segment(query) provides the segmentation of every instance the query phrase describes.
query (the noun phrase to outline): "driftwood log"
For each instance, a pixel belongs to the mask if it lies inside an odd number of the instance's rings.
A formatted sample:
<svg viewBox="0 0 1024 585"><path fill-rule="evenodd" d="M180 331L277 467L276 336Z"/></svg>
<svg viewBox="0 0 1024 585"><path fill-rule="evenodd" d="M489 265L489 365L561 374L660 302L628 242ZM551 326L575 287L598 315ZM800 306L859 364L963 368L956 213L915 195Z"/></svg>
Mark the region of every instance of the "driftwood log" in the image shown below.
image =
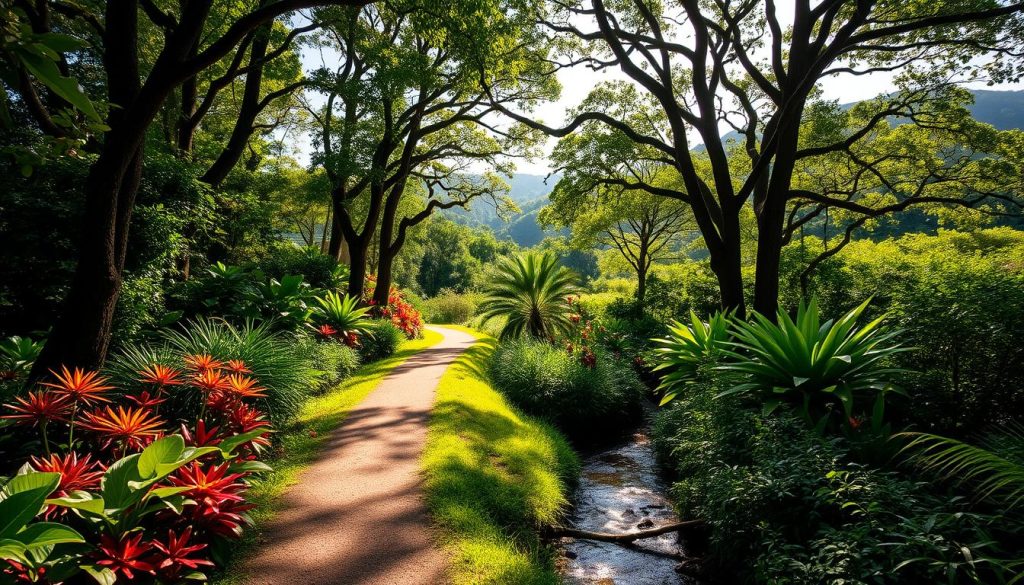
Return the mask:
<svg viewBox="0 0 1024 585"><path fill-rule="evenodd" d="M620 534L603 533L586 531L567 527L551 527L552 536L562 536L622 544L631 543L637 540L648 538L688 528L703 525L703 520L692 520L672 523L657 527L640 531Z"/></svg>

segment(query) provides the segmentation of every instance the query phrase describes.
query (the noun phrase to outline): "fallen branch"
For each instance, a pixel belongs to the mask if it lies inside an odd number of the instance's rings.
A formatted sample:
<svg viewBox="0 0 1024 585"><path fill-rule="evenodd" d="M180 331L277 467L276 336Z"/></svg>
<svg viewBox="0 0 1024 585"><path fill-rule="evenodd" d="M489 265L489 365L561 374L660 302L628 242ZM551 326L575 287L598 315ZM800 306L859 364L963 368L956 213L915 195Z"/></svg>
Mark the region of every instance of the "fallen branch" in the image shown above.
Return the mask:
<svg viewBox="0 0 1024 585"><path fill-rule="evenodd" d="M672 523L650 529L627 533L619 534L602 533L586 531L565 527L552 527L552 535L557 536L562 536L615 543L630 543L637 540L653 537L691 527L703 525L703 520L692 520Z"/></svg>

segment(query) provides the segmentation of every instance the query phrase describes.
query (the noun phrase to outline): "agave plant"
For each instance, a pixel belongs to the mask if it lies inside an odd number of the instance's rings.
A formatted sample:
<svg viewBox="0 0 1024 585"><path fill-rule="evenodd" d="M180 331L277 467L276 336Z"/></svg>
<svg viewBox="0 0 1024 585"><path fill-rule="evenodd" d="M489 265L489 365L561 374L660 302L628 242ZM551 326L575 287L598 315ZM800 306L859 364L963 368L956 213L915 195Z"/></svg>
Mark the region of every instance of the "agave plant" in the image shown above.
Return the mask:
<svg viewBox="0 0 1024 585"><path fill-rule="evenodd" d="M366 307L358 307L359 299L346 295L342 296L335 292L327 292L324 296L315 298L319 306L315 310L318 319L333 329L334 334L346 340L353 339L358 336L367 333L370 325L370 319L366 316L370 309Z"/></svg>
<svg viewBox="0 0 1024 585"><path fill-rule="evenodd" d="M499 335L503 339L527 335L538 338L550 338L571 328L569 297L576 292L576 275L570 270L559 265L553 253L526 253L502 260L498 265L494 278L485 291L486 297L480 308L480 316L485 320L501 317L508 319Z"/></svg>
<svg viewBox="0 0 1024 585"><path fill-rule="evenodd" d="M796 403L806 419L821 430L828 422L830 412L840 411L845 415L841 421L848 426L857 426L854 411L864 398L873 398L871 421L876 432L881 430L886 393L901 392L892 382L893 377L906 371L886 365L887 358L907 350L894 340L900 332L882 327L884 315L865 325L858 327L857 322L869 304L869 299L837 320L821 323L816 299L812 299L809 304L800 303L795 320L782 310L778 312L776 323L755 312L753 322L736 321L732 329L734 340L727 343L733 348L724 352L733 359L718 368L743 374L748 380L720 394L755 394L761 398L765 412L769 413L785 402Z"/></svg>
<svg viewBox="0 0 1024 585"><path fill-rule="evenodd" d="M674 399L690 385L696 382L698 372L701 367L715 362L726 348L725 343L731 338L730 327L733 320L733 312L715 313L707 323L703 321L691 310L689 326L674 320L669 329L669 333L666 337L652 340L659 346L652 351L656 357L655 372L664 372L658 390L664 394L660 405L666 404Z"/></svg>
<svg viewBox="0 0 1024 585"><path fill-rule="evenodd" d="M246 313L248 317L265 319L273 322L276 328L294 330L306 323L312 315L313 311L307 303L311 295L309 284L304 282L302 275L285 275L280 281L271 278L256 287L249 295L247 300L248 306Z"/></svg>
<svg viewBox="0 0 1024 585"><path fill-rule="evenodd" d="M1024 428L1019 424L1011 424L1002 429L999 434L990 436L979 445L973 445L954 439L927 433L907 432L896 436L910 440L901 452L922 469L936 474L944 478L969 487L980 500L989 500L1012 510L1019 507L1024 498Z"/></svg>

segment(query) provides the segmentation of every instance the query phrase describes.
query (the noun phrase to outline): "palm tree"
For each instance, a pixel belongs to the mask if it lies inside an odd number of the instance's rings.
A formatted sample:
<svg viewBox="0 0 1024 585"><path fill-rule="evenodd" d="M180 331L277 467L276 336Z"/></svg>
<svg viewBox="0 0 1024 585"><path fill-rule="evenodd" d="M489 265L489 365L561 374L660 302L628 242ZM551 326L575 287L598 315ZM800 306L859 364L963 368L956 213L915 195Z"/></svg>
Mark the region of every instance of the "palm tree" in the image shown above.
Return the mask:
<svg viewBox="0 0 1024 585"><path fill-rule="evenodd" d="M494 279L485 291L487 296L481 307L481 316L485 320L497 317L506 317L507 321L499 335L503 339L527 335L537 338L550 338L569 329L571 308L568 298L576 292L576 273L559 265L555 254L549 253L527 253L504 259L499 262Z"/></svg>

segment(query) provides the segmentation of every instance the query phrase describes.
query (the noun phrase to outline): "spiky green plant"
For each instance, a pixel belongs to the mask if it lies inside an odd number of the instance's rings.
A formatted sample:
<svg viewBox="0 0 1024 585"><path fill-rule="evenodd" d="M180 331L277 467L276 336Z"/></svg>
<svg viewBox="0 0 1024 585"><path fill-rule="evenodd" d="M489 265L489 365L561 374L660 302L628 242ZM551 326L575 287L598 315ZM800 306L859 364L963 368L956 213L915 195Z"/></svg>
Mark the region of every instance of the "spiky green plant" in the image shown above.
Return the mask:
<svg viewBox="0 0 1024 585"><path fill-rule="evenodd" d="M969 488L976 494L979 500L988 500L1009 509L1017 509L1024 500L1024 428L1019 424L1010 424L988 437L980 445L972 445L959 440L927 433L909 432L896 435L910 440L901 452L912 462L925 470Z"/></svg>
<svg viewBox="0 0 1024 585"><path fill-rule="evenodd" d="M696 382L699 368L714 363L726 348L725 343L731 338L730 325L733 319L733 312L717 312L706 322L700 319L695 312L690 311L690 325L672 321L667 337L652 340L658 345L653 351L656 363L652 371L664 373L658 388L663 394L661 405L666 404L674 399L690 385Z"/></svg>
<svg viewBox="0 0 1024 585"><path fill-rule="evenodd" d="M795 320L779 309L776 323L755 312L752 322L735 321L732 330L734 340L727 343L734 349L724 351L731 359L718 368L744 375L748 379L719 395L754 394L760 397L765 412L769 413L785 402L796 403L805 418L821 430L827 422L832 411L844 413L843 424L856 426L853 417L857 406L865 399L873 399L871 422L876 431L881 431L886 393L901 392L891 380L906 370L889 367L886 359L907 349L895 341L900 332L883 327L884 315L860 327L857 323L869 304L869 299L837 320L821 322L817 302L813 298L808 304L800 303Z"/></svg>
<svg viewBox="0 0 1024 585"><path fill-rule="evenodd" d="M348 295L341 295L330 290L324 296L314 298L318 305L314 311L318 320L334 328L338 334L344 337L350 334L362 335L367 332L371 323L370 319L366 316L370 309L366 307L358 307L359 299Z"/></svg>
<svg viewBox="0 0 1024 585"><path fill-rule="evenodd" d="M493 280L485 290L486 297L480 308L480 315L485 320L506 316L507 320L499 336L504 339L527 335L537 338L551 338L571 328L571 307L567 299L576 292L577 277L572 271L560 265L555 255L550 253L527 253L507 258L499 262Z"/></svg>

